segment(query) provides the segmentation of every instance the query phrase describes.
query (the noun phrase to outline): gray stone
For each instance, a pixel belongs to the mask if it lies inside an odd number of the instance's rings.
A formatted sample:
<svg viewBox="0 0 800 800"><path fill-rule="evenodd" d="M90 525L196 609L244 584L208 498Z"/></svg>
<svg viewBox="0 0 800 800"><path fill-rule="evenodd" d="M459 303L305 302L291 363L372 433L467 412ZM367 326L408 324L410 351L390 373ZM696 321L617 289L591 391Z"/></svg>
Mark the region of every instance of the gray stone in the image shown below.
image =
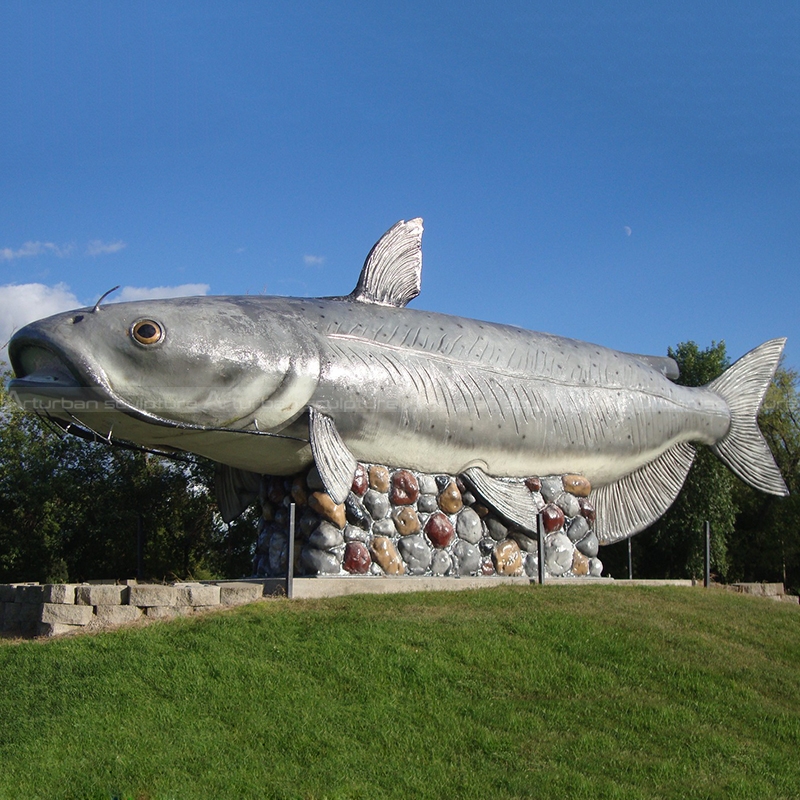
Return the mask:
<svg viewBox="0 0 800 800"><path fill-rule="evenodd" d="M548 572L553 576L560 576L569 570L572 566L573 554L573 545L569 538L563 533L553 533L547 535L544 540L545 550L545 565Z"/></svg>
<svg viewBox="0 0 800 800"><path fill-rule="evenodd" d="M306 480L308 488L315 491L324 491L325 487L318 470L316 466L313 466L309 471Z"/></svg>
<svg viewBox="0 0 800 800"><path fill-rule="evenodd" d="M220 601L220 586L211 584L185 584L176 586L177 604L191 606L206 606L219 605Z"/></svg>
<svg viewBox="0 0 800 800"><path fill-rule="evenodd" d="M286 532L282 531L277 531L272 534L270 540L268 554L268 559L269 571L271 575L279 575L285 573L286 569L288 555L287 554L288 536Z"/></svg>
<svg viewBox="0 0 800 800"><path fill-rule="evenodd" d="M130 605L145 607L170 606L174 606L176 602L176 591L174 586L170 586L157 584L141 584L128 587L129 593L128 601Z"/></svg>
<svg viewBox="0 0 800 800"><path fill-rule="evenodd" d="M508 530L507 526L495 518L490 516L486 518L486 526L490 537L496 541L501 541L507 538Z"/></svg>
<svg viewBox="0 0 800 800"><path fill-rule="evenodd" d="M420 512L431 513L438 509L437 495L424 494L419 496L417 503L417 507Z"/></svg>
<svg viewBox="0 0 800 800"><path fill-rule="evenodd" d="M345 508L346 518L349 523L362 529L368 531L371 525L372 520L370 515L366 510L360 500L351 492L348 496L345 502Z"/></svg>
<svg viewBox="0 0 800 800"><path fill-rule="evenodd" d="M93 606L83 605L53 604L47 603L42 605L41 613L39 620L44 623L56 623L74 625L87 625L93 618Z"/></svg>
<svg viewBox="0 0 800 800"><path fill-rule="evenodd" d="M379 519L373 524L372 531L373 535L381 536L394 537L397 532L393 521L391 518Z"/></svg>
<svg viewBox="0 0 800 800"><path fill-rule="evenodd" d="M252 602L263 597L263 586L259 583L239 582L219 583L220 595L220 604L225 605L237 605Z"/></svg>
<svg viewBox="0 0 800 800"><path fill-rule="evenodd" d="M437 495L439 490L434 476L427 474L420 474L416 477L418 478L419 490L421 495Z"/></svg>
<svg viewBox="0 0 800 800"><path fill-rule="evenodd" d="M364 505L374 520L380 520L386 518L390 512L390 502L387 494L372 489L368 489L364 496Z"/></svg>
<svg viewBox="0 0 800 800"><path fill-rule="evenodd" d="M530 552L525 555L524 562L524 568L526 576L533 578L538 578L538 554Z"/></svg>
<svg viewBox="0 0 800 800"><path fill-rule="evenodd" d="M603 565L599 558L591 558L589 562L589 574L594 577L601 577L602 575Z"/></svg>
<svg viewBox="0 0 800 800"><path fill-rule="evenodd" d="M17 585L15 593L15 602L18 604L39 604L43 602L44 590L42 586L26 584L27 585Z"/></svg>
<svg viewBox="0 0 800 800"><path fill-rule="evenodd" d="M399 551L407 566L407 573L414 575L420 575L426 572L431 563L432 557L431 550L422 534L415 534L407 536L401 538L397 545Z"/></svg>
<svg viewBox="0 0 800 800"><path fill-rule="evenodd" d="M586 536L589 531L589 523L583 516L579 515L573 518L569 524L567 530L567 534L570 540L574 543L578 542ZM597 555L594 553L590 555Z"/></svg>
<svg viewBox="0 0 800 800"><path fill-rule="evenodd" d="M142 609L136 606L126 605L101 605L96 607L95 612L95 620L99 625L106 626L128 624L136 621L142 617L143 613ZM161 609L167 609L171 607L155 607Z"/></svg>
<svg viewBox="0 0 800 800"><path fill-rule="evenodd" d="M74 604L76 597L76 584L48 584L44 586L43 602L48 603Z"/></svg>
<svg viewBox="0 0 800 800"><path fill-rule="evenodd" d="M538 553L538 540L519 530L514 530L509 533L509 538L513 539L519 545L520 549L528 553Z"/></svg>
<svg viewBox="0 0 800 800"><path fill-rule="evenodd" d="M173 619L180 616L184 616L183 609L175 606L152 606L144 608L144 613L148 618L157 619Z"/></svg>
<svg viewBox="0 0 800 800"><path fill-rule="evenodd" d="M341 560L335 552L325 551L305 546L301 552L301 562L307 573L314 575L327 574L338 574L341 570Z"/></svg>
<svg viewBox="0 0 800 800"><path fill-rule="evenodd" d="M546 503L553 502L564 491L563 482L560 476L549 476L541 478L541 487L540 492L543 498Z"/></svg>
<svg viewBox="0 0 800 800"><path fill-rule="evenodd" d="M437 549L433 555L431 563L431 573L435 576L443 576L448 574L451 569L453 564L452 557L445 550Z"/></svg>
<svg viewBox="0 0 800 800"><path fill-rule="evenodd" d="M458 540L453 549L453 553L457 561L459 575L469 575L479 572L481 567L481 555L478 547L463 540Z"/></svg>
<svg viewBox="0 0 800 800"><path fill-rule="evenodd" d="M593 531L590 531L587 535L576 544L576 548L587 557L592 558L596 556L599 550L599 542L597 537Z"/></svg>
<svg viewBox="0 0 800 800"><path fill-rule="evenodd" d="M15 603L6 603L3 618L3 630L9 632L31 633L35 631L40 619L42 604L28 603Z"/></svg>
<svg viewBox="0 0 800 800"><path fill-rule="evenodd" d="M563 510L566 517L573 517L580 514L580 504L577 497L567 492L562 492L555 500L555 504Z"/></svg>
<svg viewBox="0 0 800 800"><path fill-rule="evenodd" d="M344 544L344 538L340 529L328 522L322 522L308 538L308 546L316 549L329 551Z"/></svg>
<svg viewBox="0 0 800 800"><path fill-rule="evenodd" d="M129 592L131 587L111 584L112 585L79 585L76 589L76 604L89 606L102 605L118 605L127 603Z"/></svg>
<svg viewBox="0 0 800 800"><path fill-rule="evenodd" d="M459 512L456 522L456 533L459 538L475 545L482 537L483 533L483 528L481 518L472 508L466 507Z"/></svg>
<svg viewBox="0 0 800 800"><path fill-rule="evenodd" d="M301 537L307 538L320 522L320 517L313 511L309 508L306 508L301 515L298 527Z"/></svg>
<svg viewBox="0 0 800 800"><path fill-rule="evenodd" d="M343 538L345 542L366 542L368 538L368 532L358 527L348 524L345 528L343 534Z"/></svg>
<svg viewBox="0 0 800 800"><path fill-rule="evenodd" d="M52 637L72 634L80 632L85 628L81 625L73 625L61 623L52 623L38 622L37 636L42 637Z"/></svg>

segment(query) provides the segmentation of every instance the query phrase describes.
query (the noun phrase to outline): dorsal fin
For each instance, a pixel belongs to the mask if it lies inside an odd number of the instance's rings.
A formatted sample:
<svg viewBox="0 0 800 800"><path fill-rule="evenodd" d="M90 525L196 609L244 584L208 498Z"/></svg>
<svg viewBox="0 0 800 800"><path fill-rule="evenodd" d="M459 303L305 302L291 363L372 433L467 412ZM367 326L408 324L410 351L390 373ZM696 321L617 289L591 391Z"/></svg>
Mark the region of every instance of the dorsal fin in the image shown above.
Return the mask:
<svg viewBox="0 0 800 800"><path fill-rule="evenodd" d="M372 248L365 261L357 286L349 297L357 301L397 307L403 307L420 293L422 260L421 245L423 226L421 217L406 221L401 220L386 232Z"/></svg>
<svg viewBox="0 0 800 800"><path fill-rule="evenodd" d="M631 353L627 353L631 356L647 364L662 374L671 381L677 381L680 376L679 364L672 357L647 355Z"/></svg>

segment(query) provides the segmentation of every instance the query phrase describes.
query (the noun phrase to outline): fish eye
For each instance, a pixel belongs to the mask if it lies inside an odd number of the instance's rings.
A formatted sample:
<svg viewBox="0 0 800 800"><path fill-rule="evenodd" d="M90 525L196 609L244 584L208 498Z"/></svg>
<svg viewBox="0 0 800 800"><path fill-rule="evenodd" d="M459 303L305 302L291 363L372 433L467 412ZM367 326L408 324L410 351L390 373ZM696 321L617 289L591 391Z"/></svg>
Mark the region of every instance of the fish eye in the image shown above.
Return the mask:
<svg viewBox="0 0 800 800"><path fill-rule="evenodd" d="M160 342L163 338L164 332L160 324L152 320L144 319L134 323L131 328L131 336L139 343L145 345L151 345Z"/></svg>

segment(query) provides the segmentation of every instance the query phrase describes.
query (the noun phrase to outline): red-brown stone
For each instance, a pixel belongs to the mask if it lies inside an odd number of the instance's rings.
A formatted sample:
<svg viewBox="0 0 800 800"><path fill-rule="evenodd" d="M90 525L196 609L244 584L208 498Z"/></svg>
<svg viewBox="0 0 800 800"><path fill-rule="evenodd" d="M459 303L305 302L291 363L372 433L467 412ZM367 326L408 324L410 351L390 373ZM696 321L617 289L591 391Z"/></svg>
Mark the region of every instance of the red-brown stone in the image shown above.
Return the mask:
<svg viewBox="0 0 800 800"><path fill-rule="evenodd" d="M589 523L591 527L594 523L596 518L596 514L594 506L590 500L583 498L579 499L580 513Z"/></svg>
<svg viewBox="0 0 800 800"><path fill-rule="evenodd" d="M351 489L356 495L360 497L364 495L368 487L368 477L365 467L359 463L357 465Z"/></svg>
<svg viewBox="0 0 800 800"><path fill-rule="evenodd" d="M345 548L343 563L343 567L347 572L355 574L364 574L369 571L371 560L367 547L361 542L354 541L347 544Z"/></svg>
<svg viewBox="0 0 800 800"><path fill-rule="evenodd" d="M449 546L455 535L454 527L446 515L440 512L435 512L428 520L425 526L425 532L433 545L442 548Z"/></svg>
<svg viewBox="0 0 800 800"><path fill-rule="evenodd" d="M525 484L529 491L534 492L539 492L541 489L541 480L537 477L530 477L525 480Z"/></svg>
<svg viewBox="0 0 800 800"><path fill-rule="evenodd" d="M399 470L392 475L390 499L393 504L398 505L410 505L417 501L419 494L419 485L415 476L407 470Z"/></svg>
<svg viewBox="0 0 800 800"><path fill-rule="evenodd" d="M561 508L552 503L544 507L540 513L541 515L544 527L546 533L551 533L563 528L565 520L565 515Z"/></svg>

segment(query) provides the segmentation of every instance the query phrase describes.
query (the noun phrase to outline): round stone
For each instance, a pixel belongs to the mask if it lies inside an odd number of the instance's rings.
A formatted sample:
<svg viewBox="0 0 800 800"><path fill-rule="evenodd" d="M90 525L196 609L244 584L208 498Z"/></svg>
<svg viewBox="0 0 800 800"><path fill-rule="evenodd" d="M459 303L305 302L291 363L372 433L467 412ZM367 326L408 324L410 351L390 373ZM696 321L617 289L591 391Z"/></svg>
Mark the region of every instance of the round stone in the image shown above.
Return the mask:
<svg viewBox="0 0 800 800"><path fill-rule="evenodd" d="M420 474L418 477L419 490L421 495L435 495L439 492L434 476L427 474Z"/></svg>
<svg viewBox="0 0 800 800"><path fill-rule="evenodd" d="M451 481L440 494L438 498L438 504L442 511L448 514L454 514L461 510L463 506L462 494L455 482Z"/></svg>
<svg viewBox="0 0 800 800"><path fill-rule="evenodd" d="M491 559L484 559L481 564L481 574L485 576L489 576L495 574L495 569Z"/></svg>
<svg viewBox="0 0 800 800"><path fill-rule="evenodd" d="M521 549L522 550L528 553L538 553L538 540L520 530L514 530L509 533L509 537L514 539Z"/></svg>
<svg viewBox="0 0 800 800"><path fill-rule="evenodd" d="M578 497L587 497L591 491L591 484L588 479L581 475L575 474L567 474L562 476L564 490Z"/></svg>
<svg viewBox="0 0 800 800"><path fill-rule="evenodd" d="M571 569L572 574L576 576L585 576L589 574L589 559L578 550L576 549L573 555L573 559Z"/></svg>
<svg viewBox="0 0 800 800"><path fill-rule="evenodd" d="M591 559L597 555L599 548L599 542L596 534L591 530L584 538L577 542L576 548L586 556Z"/></svg>
<svg viewBox="0 0 800 800"><path fill-rule="evenodd" d="M308 492L305 479L302 475L298 475L293 478L290 492L292 500L298 505L305 505L308 499Z"/></svg>
<svg viewBox="0 0 800 800"><path fill-rule="evenodd" d="M435 494L421 494L417 502L417 507L420 512L429 513L436 511L438 507L437 498Z"/></svg>
<svg viewBox="0 0 800 800"><path fill-rule="evenodd" d="M462 494L462 500L465 505L471 505L475 503L477 498L469 491L463 491Z"/></svg>
<svg viewBox="0 0 800 800"><path fill-rule="evenodd" d="M522 556L519 546L513 539L507 539L497 544L492 554L492 562L497 573L501 575L514 576L521 576L524 570Z"/></svg>
<svg viewBox="0 0 800 800"><path fill-rule="evenodd" d="M468 575L476 573L480 570L481 562L481 555L479 549L473 545L465 541L458 541L453 548L453 553L456 559L458 571L460 575Z"/></svg>
<svg viewBox="0 0 800 800"><path fill-rule="evenodd" d="M267 499L275 505L280 505L283 501L287 494L284 486L284 482L282 478L274 477L268 478Z"/></svg>
<svg viewBox="0 0 800 800"><path fill-rule="evenodd" d="M393 519L387 517L373 523L372 530L372 534L377 535L391 537L395 536L397 532Z"/></svg>
<svg viewBox="0 0 800 800"><path fill-rule="evenodd" d="M345 542L360 542L365 543L368 538L368 532L358 527L349 524L344 528L343 537Z"/></svg>
<svg viewBox="0 0 800 800"><path fill-rule="evenodd" d="M533 578L538 576L538 555L534 553L526 553L524 560L524 568L526 576Z"/></svg>
<svg viewBox="0 0 800 800"><path fill-rule="evenodd" d="M383 570L386 574L395 575L404 573L404 568L403 561L397 549L390 538L383 536L377 536L373 538L370 548L370 553L373 559Z"/></svg>
<svg viewBox="0 0 800 800"><path fill-rule="evenodd" d="M409 470L399 470L393 474L391 482L391 502L396 505L410 505L416 502L420 494L418 482L415 476Z"/></svg>
<svg viewBox="0 0 800 800"><path fill-rule="evenodd" d="M316 575L321 574L338 574L341 570L339 555L333 552L319 550L307 546L302 548L301 557L301 563L308 574Z"/></svg>
<svg viewBox="0 0 800 800"><path fill-rule="evenodd" d="M420 533L415 535L407 536L400 539L397 546L400 553L407 566L407 571L413 575L423 575L431 564L432 556L431 550L424 538Z"/></svg>
<svg viewBox="0 0 800 800"><path fill-rule="evenodd" d="M342 545L344 542L342 531L327 521L323 521L319 525L311 534L308 538L308 545L319 550L331 550Z"/></svg>
<svg viewBox="0 0 800 800"><path fill-rule="evenodd" d="M539 477L531 477L525 479L525 484L528 489L533 493L537 493L541 491L541 481Z"/></svg>
<svg viewBox="0 0 800 800"><path fill-rule="evenodd" d="M591 526L594 524L596 517L595 507L591 501L584 498L579 499L580 512L583 517L585 517Z"/></svg>
<svg viewBox="0 0 800 800"><path fill-rule="evenodd" d="M435 547L443 548L449 546L453 540L455 533L453 526L449 519L442 512L435 512L428 520L425 526L425 532L432 543Z"/></svg>
<svg viewBox="0 0 800 800"><path fill-rule="evenodd" d="M389 487L389 472L387 468L381 465L373 465L369 467L368 475L370 488L380 492L387 492Z"/></svg>
<svg viewBox="0 0 800 800"><path fill-rule="evenodd" d="M360 497L364 495L368 487L368 478L366 468L358 462L351 489L354 494Z"/></svg>
<svg viewBox="0 0 800 800"><path fill-rule="evenodd" d="M299 524L299 530L302 537L306 538L310 535L320 522L320 516L310 509L307 506L300 517Z"/></svg>
<svg viewBox="0 0 800 800"><path fill-rule="evenodd" d="M496 544L495 540L491 538L482 538L479 543L479 550L483 556L489 556L493 550Z"/></svg>
<svg viewBox="0 0 800 800"><path fill-rule="evenodd" d="M601 560L595 557L596 558L590 558L589 563L589 572L592 577L602 577L603 565Z"/></svg>
<svg viewBox="0 0 800 800"><path fill-rule="evenodd" d="M508 529L506 525L505 525L496 518L492 516L488 516L485 520L488 532L492 539L496 541L502 541L507 537Z"/></svg>
<svg viewBox="0 0 800 800"><path fill-rule="evenodd" d="M266 522L270 522L274 520L275 510L275 506L266 500L262 504L262 517Z"/></svg>
<svg viewBox="0 0 800 800"><path fill-rule="evenodd" d="M420 531L420 523L419 518L415 510L407 505L395 510L392 515L395 527L401 536L407 536L415 534Z"/></svg>
<svg viewBox="0 0 800 800"><path fill-rule="evenodd" d="M472 508L466 507L460 511L456 520L456 532L459 538L476 545L482 536L482 523L480 517Z"/></svg>
<svg viewBox="0 0 800 800"><path fill-rule="evenodd" d="M544 541L545 549L545 565L548 572L553 576L558 576L563 574L571 568L573 559L573 545L567 536L562 533L551 533L546 536Z"/></svg>
<svg viewBox="0 0 800 800"><path fill-rule="evenodd" d="M581 515L576 515L571 521L567 529L567 534L570 540L574 543L579 541L584 538L589 531L589 525L587 520Z"/></svg>
<svg viewBox="0 0 800 800"><path fill-rule="evenodd" d="M434 551L431 563L431 573L435 576L446 576L452 567L452 559L450 555L447 551L438 549Z"/></svg>
<svg viewBox="0 0 800 800"><path fill-rule="evenodd" d="M362 542L353 541L346 544L343 561L343 568L348 572L354 574L364 574L368 572L372 563L368 549Z"/></svg>
<svg viewBox="0 0 800 800"><path fill-rule="evenodd" d="M344 504L336 504L328 494L324 492L313 492L309 498L309 506L321 516L334 524L340 529L344 528L346 521L345 509Z"/></svg>
<svg viewBox="0 0 800 800"><path fill-rule="evenodd" d="M548 503L553 502L557 496L563 492L563 482L560 476L550 476L541 478L541 493L544 499Z"/></svg>
<svg viewBox="0 0 800 800"><path fill-rule="evenodd" d="M287 563L287 555L288 535L283 532L274 532L269 542L268 557L269 569L272 575L278 575L285 572Z"/></svg>
<svg viewBox="0 0 800 800"><path fill-rule="evenodd" d="M354 493L350 493L345 502L345 513L348 523L369 531L372 521L371 517Z"/></svg>
<svg viewBox="0 0 800 800"><path fill-rule="evenodd" d="M437 485L437 491L440 492L444 490L451 480L450 476L446 475L435 475L435 481Z"/></svg>
<svg viewBox="0 0 800 800"><path fill-rule="evenodd" d="M378 520L382 519L388 516L390 511L390 505L388 496L384 493L370 488L364 495L363 503L373 519Z"/></svg>
<svg viewBox="0 0 800 800"><path fill-rule="evenodd" d="M564 512L567 517L574 517L580 513L580 505L577 497L566 492L562 492L556 499L555 502Z"/></svg>
<svg viewBox="0 0 800 800"><path fill-rule="evenodd" d="M563 527L565 520L565 514L557 505L550 503L544 507L540 513L545 533L551 533L559 530Z"/></svg>

